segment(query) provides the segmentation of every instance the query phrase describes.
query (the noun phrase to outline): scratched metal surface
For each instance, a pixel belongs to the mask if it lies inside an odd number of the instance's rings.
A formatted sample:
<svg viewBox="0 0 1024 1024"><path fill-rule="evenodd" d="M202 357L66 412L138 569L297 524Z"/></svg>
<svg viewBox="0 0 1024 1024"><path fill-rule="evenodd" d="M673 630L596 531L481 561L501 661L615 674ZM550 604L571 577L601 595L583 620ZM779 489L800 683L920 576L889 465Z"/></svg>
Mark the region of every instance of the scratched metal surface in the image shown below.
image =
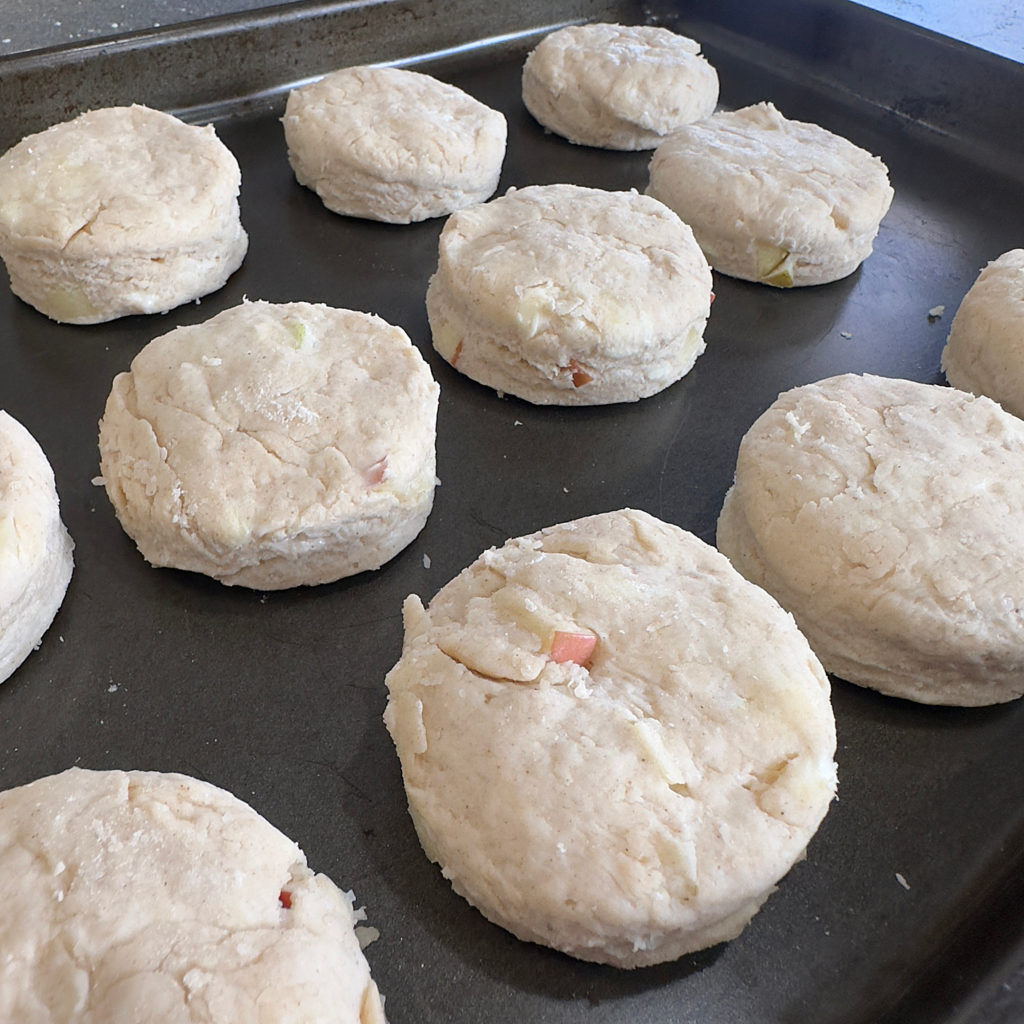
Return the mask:
<svg viewBox="0 0 1024 1024"><path fill-rule="evenodd" d="M567 410L532 407L466 381L432 354L423 302L441 223L393 227L335 217L291 178L278 121L280 96L223 108L217 129L243 166L242 214L252 242L245 264L220 293L157 318L131 318L92 328L54 325L4 292L0 295L0 404L32 430L53 463L66 522L76 542L76 570L65 603L38 651L0 688L0 786L11 786L74 765L184 771L230 789L300 843L314 866L354 892L382 936L366 950L393 1021L701 1022L705 1024L858 1024L1021 1020L1021 854L1024 831L1024 705L975 710L924 708L834 682L842 794L807 853L744 933L731 943L655 968L628 973L581 963L512 938L462 903L421 853L407 815L398 766L383 725L384 675L400 653L400 603L410 591L427 598L486 547L554 522L620 506L638 506L711 540L741 435L784 388L852 369L939 382L939 355L952 313L982 264L1024 239L1020 176L1007 169L1017 138L972 140L960 116L995 72L1015 78L1010 68L845 4L780 0L769 6L815 31L775 32L726 1L635 8L702 39L720 71L726 106L770 97L788 115L819 121L885 158L897 193L872 257L856 275L832 285L784 293L717 276L707 350L683 382L637 405ZM113 377L155 335L208 317L245 297L281 301L303 299L374 311L409 331L441 384L436 505L422 536L381 571L323 587L269 594L227 588L201 577L146 566L120 528L97 486L96 425ZM501 187L562 180L616 189L645 187L647 156L576 148L539 130L520 106L517 74L528 43L513 40L425 65L508 115L511 137ZM884 103L886 89L902 91L908 52L917 61L939 54L956 88L946 90L951 117L939 124L923 102ZM860 41L876 63L866 70L846 56ZM136 98L131 81L104 84L124 101Z"/></svg>

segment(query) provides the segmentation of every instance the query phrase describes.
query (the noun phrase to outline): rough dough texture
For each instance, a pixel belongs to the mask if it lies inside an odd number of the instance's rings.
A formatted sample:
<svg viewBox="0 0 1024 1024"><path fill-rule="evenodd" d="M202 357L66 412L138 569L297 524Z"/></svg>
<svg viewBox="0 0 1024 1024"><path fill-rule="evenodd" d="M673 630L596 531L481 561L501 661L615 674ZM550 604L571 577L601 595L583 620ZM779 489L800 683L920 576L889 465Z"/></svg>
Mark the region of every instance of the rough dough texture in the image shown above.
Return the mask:
<svg viewBox="0 0 1024 1024"><path fill-rule="evenodd" d="M150 563L205 573L223 582L266 590L323 583L382 565L417 537L431 509L435 479L435 425L439 391L424 360L404 331L373 315L306 303L276 305L257 301L229 309L199 326L181 327L149 343L114 382L99 430L102 479L120 522Z"/></svg>
<svg viewBox="0 0 1024 1024"><path fill-rule="evenodd" d="M24 139L0 159L0 256L7 265L13 292L53 320L77 324L97 323L130 314L163 312L220 288L243 261L248 241L239 219L240 169L232 154L217 138L212 127L191 127L170 115L137 105L98 109Z"/></svg>
<svg viewBox="0 0 1024 1024"><path fill-rule="evenodd" d="M821 284L848 276L866 259L894 194L883 161L818 125L785 119L771 103L721 113L679 130L658 147L651 161L648 193L670 206L689 224L714 269L730 276L780 287Z"/></svg>
<svg viewBox="0 0 1024 1024"><path fill-rule="evenodd" d="M954 318L942 357L942 368L950 384L963 390L990 397L1016 416L1024 418L1024 249L1016 249L1005 253L985 267L964 298Z"/></svg>
<svg viewBox="0 0 1024 1024"><path fill-rule="evenodd" d="M1024 554L1018 530L1024 511L1024 424L989 400L944 387L869 376L843 375L785 392L752 426L740 444L734 485L727 495L718 525L718 546L745 576L767 589L792 613L826 668L844 679L900 697L933 704L982 705L1010 700L1024 693Z"/></svg>
<svg viewBox="0 0 1024 1024"><path fill-rule="evenodd" d="M315 191L330 210L342 214L394 223L407 223L445 215L488 198L496 190L505 153L507 126L504 116L456 87L421 73L394 68L355 67L343 69L290 93L283 121L290 162L299 182Z"/></svg>
<svg viewBox="0 0 1024 1024"><path fill-rule="evenodd" d="M526 108L543 126L577 144L621 150L653 149L673 130L711 115L717 103L719 85L717 73L701 54L698 42L664 28L599 23L562 28L545 37L528 56L523 66L522 95Z"/></svg>
<svg viewBox="0 0 1024 1024"><path fill-rule="evenodd" d="M499 199L452 215L440 235L438 267L427 290L427 310L435 348L456 369L478 382L538 404L589 405L634 401L657 393L687 374L704 348L703 334L711 303L711 272L688 226L662 204L635 192L612 192L561 184L513 189Z"/></svg>
<svg viewBox="0 0 1024 1024"><path fill-rule="evenodd" d="M351 894L344 894L324 875L311 872L300 849L253 810L224 790L182 775L73 769L0 794L0 949L0 1020L25 1024L227 1024L245 1021L299 1024L384 1024L381 1001L356 936Z"/></svg>
<svg viewBox="0 0 1024 1024"><path fill-rule="evenodd" d="M73 569L73 544L60 518L59 505L52 469L45 455L29 432L6 412L0 411L0 682L9 677L38 644L62 603Z"/></svg>
<svg viewBox="0 0 1024 1024"><path fill-rule="evenodd" d="M666 961L737 935L804 850L833 799L835 736L828 679L790 618L766 593L744 581L716 551L692 535L642 512L625 509L563 524L489 550L434 597L426 611L414 595L405 601L405 642L401 659L389 675L385 720L399 753L411 814L424 849L460 894L489 918L523 939L548 945L582 959L629 968ZM564 660L574 633L597 637L589 659Z"/></svg>

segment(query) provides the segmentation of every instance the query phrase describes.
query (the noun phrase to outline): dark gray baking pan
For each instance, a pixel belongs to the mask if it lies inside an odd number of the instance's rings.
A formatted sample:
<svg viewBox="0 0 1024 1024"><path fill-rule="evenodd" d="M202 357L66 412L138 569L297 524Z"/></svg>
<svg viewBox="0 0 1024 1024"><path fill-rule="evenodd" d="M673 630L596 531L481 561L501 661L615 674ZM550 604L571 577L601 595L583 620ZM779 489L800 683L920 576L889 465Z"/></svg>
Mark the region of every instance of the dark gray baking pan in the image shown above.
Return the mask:
<svg viewBox="0 0 1024 1024"><path fill-rule="evenodd" d="M488 546L552 523L623 506L641 507L710 541L742 433L781 390L839 372L864 371L936 382L949 319L982 265L1024 241L1024 68L837 0L658 0L651 4L566 2L482 5L463 0L294 5L7 59L0 63L3 144L96 104L144 102L199 120L212 118L243 166L242 214L252 242L245 264L220 293L163 315L83 328L53 324L3 290L0 296L0 404L32 430L52 460L78 565L64 604L41 646L0 689L0 785L11 786L75 765L184 771L238 794L303 846L312 865L354 891L381 937L366 950L393 1022L699 1022L703 1024L988 1024L1024 1020L1024 704L970 710L921 707L834 681L841 794L808 851L743 934L732 942L660 967L628 972L588 965L512 938L462 902L420 851L406 809L397 761L382 723L385 673L400 654L402 598L414 591L426 599ZM838 283L786 293L717 276L707 351L681 383L639 404L589 409L536 408L462 379L432 353L423 302L441 222L395 227L335 217L292 179L279 124L286 86L348 63L401 60L450 80L507 114L511 137L501 187L559 180L616 189L645 186L648 156L581 149L543 132L522 109L518 74L525 53L543 30L579 18L661 23L700 39L720 73L724 106L770 99L788 116L818 122L885 158L897 194L871 257L857 273ZM96 476L96 425L112 380L150 338L242 300L311 300L373 311L404 327L425 354L441 387L436 508L420 538L381 571L317 588L262 595L145 564L117 524Z"/></svg>

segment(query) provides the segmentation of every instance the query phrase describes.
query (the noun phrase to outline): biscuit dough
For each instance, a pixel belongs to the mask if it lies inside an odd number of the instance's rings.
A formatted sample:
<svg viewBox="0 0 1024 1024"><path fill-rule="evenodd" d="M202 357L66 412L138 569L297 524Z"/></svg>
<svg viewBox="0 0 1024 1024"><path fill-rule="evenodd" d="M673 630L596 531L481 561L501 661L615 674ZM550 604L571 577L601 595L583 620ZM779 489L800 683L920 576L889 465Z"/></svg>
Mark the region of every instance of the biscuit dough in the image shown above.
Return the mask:
<svg viewBox="0 0 1024 1024"><path fill-rule="evenodd" d="M984 268L965 296L953 320L947 342L941 357L942 367L950 384L963 390L990 397L1016 416L1024 417L1024 249L1014 249L1003 254Z"/></svg>
<svg viewBox="0 0 1024 1024"><path fill-rule="evenodd" d="M120 522L149 563L205 573L224 583L268 590L323 583L383 565L418 535L431 509L435 480L435 426L439 391L424 360L403 331L373 315L312 304L251 302L231 308L200 325L180 328L149 343L113 383L99 431L102 479Z"/></svg>
<svg viewBox="0 0 1024 1024"><path fill-rule="evenodd" d="M700 53L700 43L661 27L597 23L565 27L546 36L526 58L522 76L522 98L527 109L541 125L577 144L621 150L653 149L676 128L711 115L717 103L719 84L716 71Z"/></svg>
<svg viewBox="0 0 1024 1024"><path fill-rule="evenodd" d="M0 682L8 678L35 648L51 623L64 598L73 569L73 543L61 520L53 473L47 458L31 434L17 420L0 410Z"/></svg>
<svg viewBox="0 0 1024 1024"><path fill-rule="evenodd" d="M659 146L651 160L648 193L674 209L692 228L713 269L731 276L784 288L830 282L848 276L870 255L880 224L894 197L883 162L849 141L817 125L787 119L769 102L738 110L718 113L703 121L680 129Z"/></svg>
<svg viewBox="0 0 1024 1024"><path fill-rule="evenodd" d="M427 310L435 349L457 370L485 385L537 404L588 405L635 401L663 390L686 374L705 347L703 335L711 304L711 272L689 228L666 206L635 192L613 192L562 184L511 189L505 196L451 216L440 235L438 267L427 290Z"/></svg>
<svg viewBox="0 0 1024 1024"><path fill-rule="evenodd" d="M13 292L53 320L76 324L98 323L130 314L162 312L221 288L245 257L248 241L239 218L240 171L236 160L210 127L192 127L168 114L137 105L97 109L22 140L0 159L0 256L6 264Z"/></svg>
<svg viewBox="0 0 1024 1024"><path fill-rule="evenodd" d="M497 187L506 148L507 128L505 117L456 87L425 74L394 68L360 66L343 69L290 93L283 121L289 159L298 181L316 192L330 210L340 214L402 224L445 215L489 198Z"/></svg>
<svg viewBox="0 0 1024 1024"><path fill-rule="evenodd" d="M301 850L255 811L222 789L186 776L153 772L89 771L75 768L0 794L0 949L0 1020L24 1024L218 1024L271 1021L275 1024L384 1024L381 1001L356 936L351 894L343 894L325 875L312 873Z"/></svg>
<svg viewBox="0 0 1024 1024"><path fill-rule="evenodd" d="M460 894L490 919L517 935L581 958L628 968L662 962L736 936L806 848L833 798L835 736L828 679L790 618L766 593L743 580L719 553L692 535L640 511L623 509L552 527L487 551L424 606L414 595L406 600L403 656L386 678L389 696L385 719L401 761L410 812L424 850Z"/></svg>
<svg viewBox="0 0 1024 1024"><path fill-rule="evenodd" d="M927 704L982 705L1014 699L1024 693L1024 552L1017 533L1024 511L1024 424L989 400L941 386L850 373L785 392L750 428L740 445L734 484L727 495L718 525L718 546L744 575L773 594L793 615L827 670L846 680Z"/></svg>

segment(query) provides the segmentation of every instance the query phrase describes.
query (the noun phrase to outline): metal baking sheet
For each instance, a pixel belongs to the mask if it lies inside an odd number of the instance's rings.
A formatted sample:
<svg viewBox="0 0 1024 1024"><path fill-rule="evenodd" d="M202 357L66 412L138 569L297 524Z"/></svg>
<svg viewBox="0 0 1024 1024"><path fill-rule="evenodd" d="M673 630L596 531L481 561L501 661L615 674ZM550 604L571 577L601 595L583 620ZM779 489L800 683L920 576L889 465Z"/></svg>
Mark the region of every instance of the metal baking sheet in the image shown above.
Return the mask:
<svg viewBox="0 0 1024 1024"><path fill-rule="evenodd" d="M302 845L312 866L353 891L381 936L366 950L392 1022L699 1022L703 1024L992 1024L1024 1020L1024 703L972 710L920 707L835 681L840 796L808 851L739 939L667 965L629 972L585 964L512 938L457 898L420 850L408 817L397 760L382 722L385 674L400 653L402 599L413 591L426 599L487 547L545 525L616 507L639 506L710 541L743 431L781 390L838 372L863 371L940 382L939 356L953 311L983 264L1024 241L1021 108L1024 68L837 0L772 0L753 9L737 0L643 4L550 3L488 8L460 1L297 5L0 61L4 143L97 103L145 101L201 119L211 116L243 168L242 215L252 243L245 264L221 292L166 314L91 327L57 326L3 291L0 295L0 404L32 431L52 460L77 566L63 607L40 647L0 689L0 786L12 786L74 765L183 771L232 790ZM897 194L871 257L852 277L828 286L784 292L717 276L707 351L679 384L636 405L575 409L537 408L466 381L432 353L423 301L442 222L396 227L335 217L291 177L279 122L285 85L358 60L408 61L454 82L507 115L511 140L500 187L561 180L614 189L645 187L648 156L577 148L540 130L519 102L519 66L538 31L579 18L659 22L699 38L721 74L723 106L772 99L788 116L818 121L886 159ZM96 426L113 378L151 338L243 299L311 300L373 311L408 330L441 384L436 506L420 538L380 571L319 588L267 594L225 587L199 576L148 567L119 528L96 477Z"/></svg>

